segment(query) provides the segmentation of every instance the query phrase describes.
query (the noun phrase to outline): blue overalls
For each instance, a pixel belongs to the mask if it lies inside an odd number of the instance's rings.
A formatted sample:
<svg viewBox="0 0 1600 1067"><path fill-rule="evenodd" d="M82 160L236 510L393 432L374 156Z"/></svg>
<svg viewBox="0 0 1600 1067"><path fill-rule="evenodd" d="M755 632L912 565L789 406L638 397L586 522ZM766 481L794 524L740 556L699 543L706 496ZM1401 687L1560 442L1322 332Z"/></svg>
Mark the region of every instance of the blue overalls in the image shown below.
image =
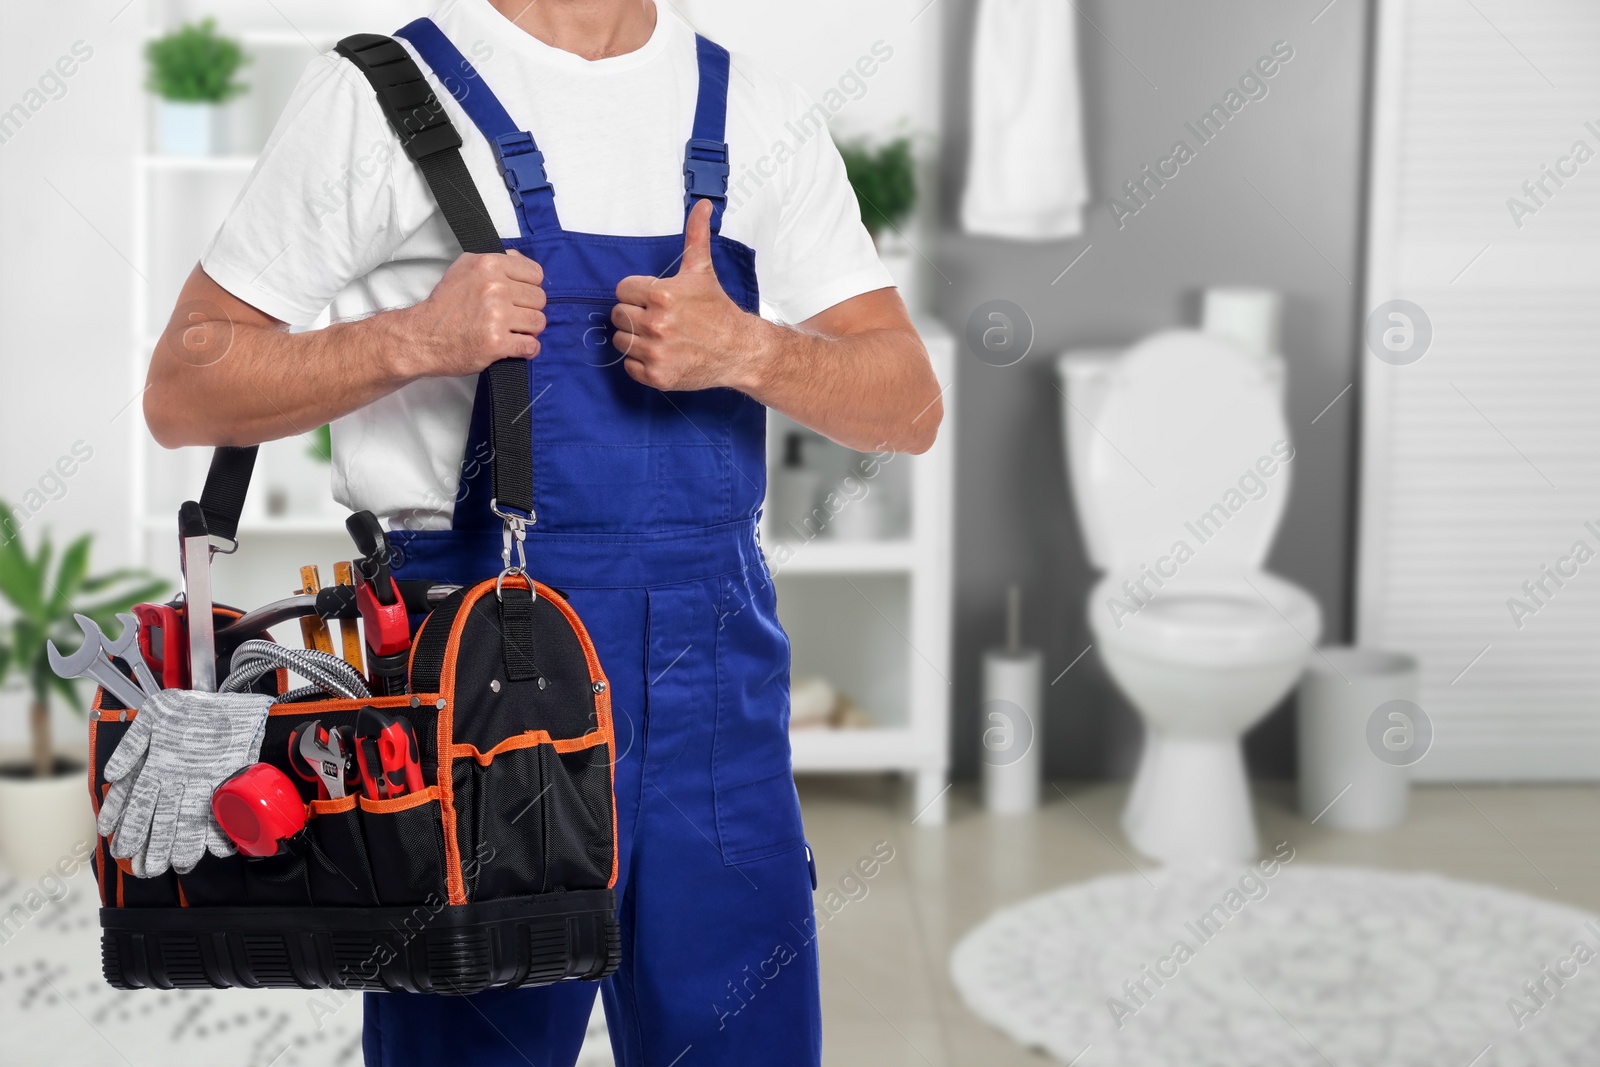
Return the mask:
<svg viewBox="0 0 1600 1067"><path fill-rule="evenodd" d="M611 683L619 755L615 770L622 953L619 971L599 985L618 1062L625 1067L818 1064L820 1057L820 1013L811 867L792 778L787 734L789 646L775 615L774 589L755 536L765 482L765 408L729 389L666 393L638 384L625 372L608 324L618 282L627 275L671 275L683 250L682 234L634 238L564 231L533 137L519 129L475 70L432 22L423 18L400 31L497 151L522 231L506 244L543 264L548 304L540 354L530 362L534 522L527 536L528 571L567 594L589 629ZM488 991L467 998L367 993L364 1050L368 1065L572 1065L580 1047L597 984L570 982L537 989ZM399 575L470 584L501 570L501 526L489 508L487 391L480 382L452 530L390 533ZM685 165L687 204L728 169L724 130L729 62L727 51L700 37L698 99ZM754 251L718 233L724 201L713 199L712 256L719 282L742 310L758 310Z"/></svg>

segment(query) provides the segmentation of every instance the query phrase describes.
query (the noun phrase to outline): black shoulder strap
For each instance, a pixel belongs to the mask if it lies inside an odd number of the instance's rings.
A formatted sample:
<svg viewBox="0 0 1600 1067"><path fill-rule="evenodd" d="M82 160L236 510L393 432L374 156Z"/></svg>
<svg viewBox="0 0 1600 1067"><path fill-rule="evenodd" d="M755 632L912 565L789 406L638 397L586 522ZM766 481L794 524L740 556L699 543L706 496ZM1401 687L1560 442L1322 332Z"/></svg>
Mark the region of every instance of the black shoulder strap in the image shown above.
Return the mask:
<svg viewBox="0 0 1600 1067"><path fill-rule="evenodd" d="M503 253L503 244L460 154L462 140L418 66L401 44L384 35L358 34L342 39L334 49L356 67L372 85L382 112L397 135L407 156L418 166L454 235L467 253ZM495 506L533 520L530 395L527 363L519 359L499 360L487 369L492 400L491 459ZM212 534L234 539L258 446L216 448L200 502Z"/></svg>

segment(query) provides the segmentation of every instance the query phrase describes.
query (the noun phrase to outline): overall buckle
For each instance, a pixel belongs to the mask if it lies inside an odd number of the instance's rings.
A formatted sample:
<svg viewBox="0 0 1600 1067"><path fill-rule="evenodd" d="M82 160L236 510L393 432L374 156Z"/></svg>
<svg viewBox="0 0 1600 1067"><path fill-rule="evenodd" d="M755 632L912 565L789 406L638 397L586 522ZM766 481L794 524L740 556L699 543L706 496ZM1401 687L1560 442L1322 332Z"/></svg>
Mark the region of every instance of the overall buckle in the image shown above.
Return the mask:
<svg viewBox="0 0 1600 1067"><path fill-rule="evenodd" d="M698 198L726 202L730 175L728 143L702 138L690 138L684 159L685 207L690 209Z"/></svg>
<svg viewBox="0 0 1600 1067"><path fill-rule="evenodd" d="M552 188L545 170L543 153L537 150L531 135L523 130L499 136L493 140L505 183L512 192L522 195Z"/></svg>

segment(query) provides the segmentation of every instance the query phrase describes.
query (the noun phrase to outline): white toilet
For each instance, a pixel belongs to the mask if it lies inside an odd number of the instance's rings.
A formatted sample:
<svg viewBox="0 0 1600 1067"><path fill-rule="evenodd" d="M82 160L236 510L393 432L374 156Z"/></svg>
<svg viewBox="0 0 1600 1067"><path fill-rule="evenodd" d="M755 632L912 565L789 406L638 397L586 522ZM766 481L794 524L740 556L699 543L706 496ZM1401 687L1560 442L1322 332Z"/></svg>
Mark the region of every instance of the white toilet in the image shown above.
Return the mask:
<svg viewBox="0 0 1600 1067"><path fill-rule="evenodd" d="M1130 840L1143 854L1168 863L1247 860L1257 854L1258 842L1242 757L1240 737L1290 690L1321 634L1318 603L1306 591L1261 570L1288 499L1293 450L1283 412L1284 369L1281 357L1252 355L1222 339L1193 330L1159 333L1127 350L1071 351L1058 359L1067 463L1075 505L1091 562L1105 574L1089 596L1088 617L1095 646L1115 681L1142 715L1146 730L1144 749L1122 822Z"/></svg>

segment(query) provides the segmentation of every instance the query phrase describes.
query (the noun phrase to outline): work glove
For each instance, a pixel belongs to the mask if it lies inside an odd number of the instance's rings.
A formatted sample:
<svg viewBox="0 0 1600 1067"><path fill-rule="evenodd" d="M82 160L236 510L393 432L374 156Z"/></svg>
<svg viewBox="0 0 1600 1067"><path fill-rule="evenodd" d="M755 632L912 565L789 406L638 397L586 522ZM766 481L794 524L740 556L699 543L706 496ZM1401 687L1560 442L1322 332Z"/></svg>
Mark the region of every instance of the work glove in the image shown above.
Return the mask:
<svg viewBox="0 0 1600 1067"><path fill-rule="evenodd" d="M207 850L220 857L234 854L235 848L214 820L210 804L213 792L228 776L257 761L272 698L261 694L224 694L171 689L149 696L106 765L105 777L112 784L100 808L97 824L100 835L111 837L111 856L129 861L136 877L153 877L171 868L182 874L191 871Z"/></svg>

